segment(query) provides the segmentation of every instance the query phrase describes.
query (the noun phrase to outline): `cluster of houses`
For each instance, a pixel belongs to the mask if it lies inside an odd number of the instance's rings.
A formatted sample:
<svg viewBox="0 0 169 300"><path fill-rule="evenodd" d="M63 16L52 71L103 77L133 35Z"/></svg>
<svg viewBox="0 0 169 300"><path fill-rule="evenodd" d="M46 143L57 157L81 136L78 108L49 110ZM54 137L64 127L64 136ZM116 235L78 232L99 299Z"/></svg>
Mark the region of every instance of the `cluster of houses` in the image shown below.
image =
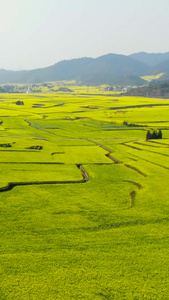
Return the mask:
<svg viewBox="0 0 169 300"><path fill-rule="evenodd" d="M129 86L124 87L120 86L112 87L113 86L108 86L103 88L102 87L102 91L111 91L118 92L116 91L121 92L126 92L130 89L132 88Z"/></svg>

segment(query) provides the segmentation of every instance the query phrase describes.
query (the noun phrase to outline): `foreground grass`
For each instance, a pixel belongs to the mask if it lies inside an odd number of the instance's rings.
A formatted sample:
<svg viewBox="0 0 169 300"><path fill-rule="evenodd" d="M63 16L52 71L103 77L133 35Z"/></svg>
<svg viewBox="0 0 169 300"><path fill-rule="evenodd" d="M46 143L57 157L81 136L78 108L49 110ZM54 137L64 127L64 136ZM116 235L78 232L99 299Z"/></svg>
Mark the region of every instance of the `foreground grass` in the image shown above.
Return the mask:
<svg viewBox="0 0 169 300"><path fill-rule="evenodd" d="M160 200L168 194L163 192L160 196L156 193L149 199L154 186L147 186L142 194L138 197L136 206L130 209L130 200L127 194L132 190L129 185L123 189L124 185L121 180L113 183L111 179L103 181L100 189L93 174L93 184L88 183L77 188L69 186L64 190L62 186L23 187L17 187L7 195L2 193L1 204L1 286L2 299L38 299L39 289L41 293L41 299L84 299L100 299L104 298L121 299L163 299L168 290L168 225L169 221L167 203ZM94 175L96 169L88 168Z"/></svg>

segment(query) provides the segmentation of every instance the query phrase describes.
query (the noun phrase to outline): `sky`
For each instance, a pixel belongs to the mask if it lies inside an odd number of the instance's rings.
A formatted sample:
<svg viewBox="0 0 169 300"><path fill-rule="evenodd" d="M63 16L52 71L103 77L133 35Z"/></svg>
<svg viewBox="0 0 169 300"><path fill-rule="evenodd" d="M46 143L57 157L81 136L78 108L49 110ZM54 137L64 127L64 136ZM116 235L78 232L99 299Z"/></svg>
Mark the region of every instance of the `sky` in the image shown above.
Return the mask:
<svg viewBox="0 0 169 300"><path fill-rule="evenodd" d="M114 53L127 55L143 51L151 53L169 52L169 0L80 0L0 0L0 68L11 70L27 70L46 67L54 64L62 60L84 57L91 57L95 58L108 53Z"/></svg>

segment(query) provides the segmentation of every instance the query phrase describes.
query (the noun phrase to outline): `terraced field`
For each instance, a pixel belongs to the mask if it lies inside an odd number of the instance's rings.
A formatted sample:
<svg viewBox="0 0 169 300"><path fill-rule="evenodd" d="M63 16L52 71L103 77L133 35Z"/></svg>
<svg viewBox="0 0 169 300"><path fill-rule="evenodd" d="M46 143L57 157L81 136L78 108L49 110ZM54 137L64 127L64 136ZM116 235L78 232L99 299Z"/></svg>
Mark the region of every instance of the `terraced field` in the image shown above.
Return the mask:
<svg viewBox="0 0 169 300"><path fill-rule="evenodd" d="M169 171L169 100L140 98L95 94L95 88L91 88L91 94L83 95L82 88L73 93L41 94L0 94L0 101L0 247L0 299L45 299L146 299L169 299L168 286L168 275L169 261L168 257L169 195L168 179ZM162 130L163 140L146 140L146 132L150 129ZM18 100L23 101L25 105L15 105Z"/></svg>

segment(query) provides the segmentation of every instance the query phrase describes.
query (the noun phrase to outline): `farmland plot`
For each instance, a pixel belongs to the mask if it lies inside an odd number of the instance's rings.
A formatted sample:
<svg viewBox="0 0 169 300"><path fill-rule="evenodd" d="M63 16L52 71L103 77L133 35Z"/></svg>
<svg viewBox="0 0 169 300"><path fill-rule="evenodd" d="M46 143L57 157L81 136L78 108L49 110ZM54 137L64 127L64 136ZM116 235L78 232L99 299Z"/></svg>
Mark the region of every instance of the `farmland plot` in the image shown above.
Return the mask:
<svg viewBox="0 0 169 300"><path fill-rule="evenodd" d="M169 192L168 182L169 168L169 124L168 115L169 111L168 100L96 95L82 95L82 86L72 94L18 94L0 95L0 172L0 272L1 276L0 289L0 299L45 299L168 299L168 274L169 262L168 258ZM149 129L162 130L163 139L145 141L146 133ZM20 106L16 105L17 100L23 101L24 105ZM92 93L95 94L95 88L91 88Z"/></svg>

